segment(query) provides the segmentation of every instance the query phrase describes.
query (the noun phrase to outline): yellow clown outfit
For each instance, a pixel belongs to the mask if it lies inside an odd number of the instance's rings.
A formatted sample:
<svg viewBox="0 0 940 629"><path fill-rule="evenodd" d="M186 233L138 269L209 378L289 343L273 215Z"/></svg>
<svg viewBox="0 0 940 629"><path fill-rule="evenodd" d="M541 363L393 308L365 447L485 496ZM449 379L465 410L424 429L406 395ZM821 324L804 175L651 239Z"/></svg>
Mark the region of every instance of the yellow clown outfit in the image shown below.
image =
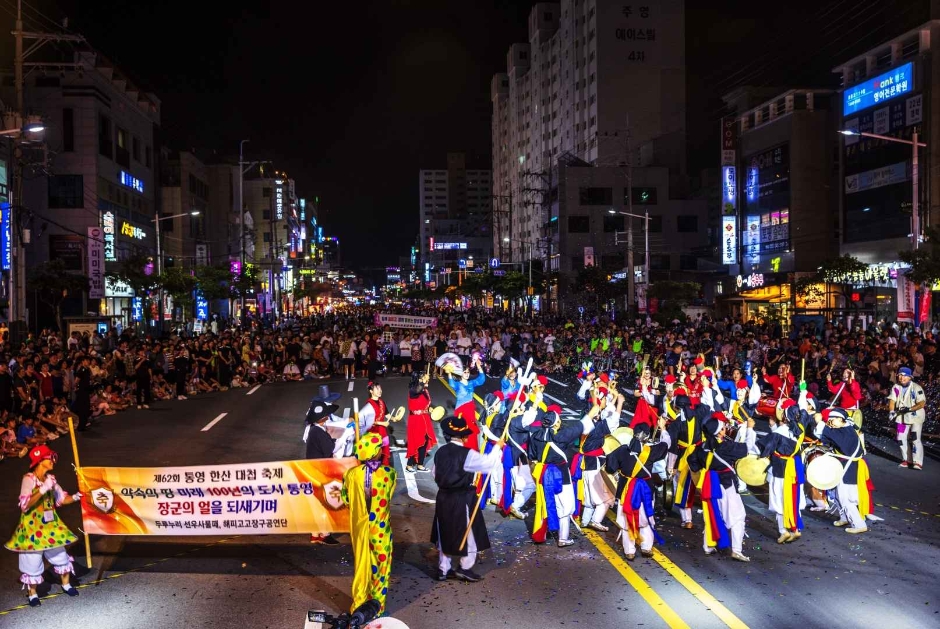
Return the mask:
<svg viewBox="0 0 940 629"><path fill-rule="evenodd" d="M380 613L384 612L391 570L393 548L390 509L396 483L396 472L392 467L382 465L383 438L375 433L367 433L356 443L355 452L361 464L345 472L342 495L350 510L350 531L354 556L354 571L351 612L355 611L362 604L372 599L378 600L381 606Z"/></svg>

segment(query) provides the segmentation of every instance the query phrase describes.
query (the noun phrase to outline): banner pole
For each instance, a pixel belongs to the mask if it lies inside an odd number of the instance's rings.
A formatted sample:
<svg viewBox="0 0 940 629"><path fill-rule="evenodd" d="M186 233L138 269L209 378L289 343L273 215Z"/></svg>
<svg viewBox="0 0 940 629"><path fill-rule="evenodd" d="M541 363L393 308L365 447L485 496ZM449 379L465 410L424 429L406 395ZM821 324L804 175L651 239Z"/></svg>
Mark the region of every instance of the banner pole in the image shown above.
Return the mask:
<svg viewBox="0 0 940 629"><path fill-rule="evenodd" d="M76 438L73 423L73 419L70 414L67 418L72 449L77 478L79 482L79 491L85 494L89 489L85 487L82 487L83 479L81 472L81 468ZM88 570L92 568L92 561L90 543L90 539L88 533L83 530L84 540L86 555L86 562ZM83 529L84 527L84 517L83 519Z"/></svg>
<svg viewBox="0 0 940 629"><path fill-rule="evenodd" d="M354 451L354 457L355 455L355 444L359 442L360 436L359 411L358 398L353 398L354 416L354 428L355 432Z"/></svg>

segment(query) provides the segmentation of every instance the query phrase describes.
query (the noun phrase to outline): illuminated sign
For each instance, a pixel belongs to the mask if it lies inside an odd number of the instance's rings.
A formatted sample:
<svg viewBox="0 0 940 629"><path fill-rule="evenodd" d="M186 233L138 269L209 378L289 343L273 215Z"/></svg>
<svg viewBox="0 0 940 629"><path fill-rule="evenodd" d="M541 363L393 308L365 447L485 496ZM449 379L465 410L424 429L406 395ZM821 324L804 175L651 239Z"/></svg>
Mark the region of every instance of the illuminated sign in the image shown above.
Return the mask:
<svg viewBox="0 0 940 629"><path fill-rule="evenodd" d="M754 273L745 277L738 275L736 279L737 288L742 288L742 286L746 286L749 288L757 288L764 285L764 274Z"/></svg>
<svg viewBox="0 0 940 629"><path fill-rule="evenodd" d="M142 180L135 178L125 171L121 170L118 175L119 183L124 186L128 187L142 194L144 193L144 186Z"/></svg>
<svg viewBox="0 0 940 629"><path fill-rule="evenodd" d="M3 213L0 217L0 267L4 270L11 270L12 263L11 207L10 203L0 203L0 213Z"/></svg>
<svg viewBox="0 0 940 629"><path fill-rule="evenodd" d="M735 264L737 261L737 216L722 216L722 264Z"/></svg>
<svg viewBox="0 0 940 629"><path fill-rule="evenodd" d="M722 196L723 214L727 215L736 213L737 208L736 201L736 168L733 166L722 166Z"/></svg>
<svg viewBox="0 0 940 629"><path fill-rule="evenodd" d="M230 261L230 273L234 276L241 276L241 261L237 259Z"/></svg>
<svg viewBox="0 0 940 629"><path fill-rule="evenodd" d="M104 258L106 262L116 261L115 240L115 218L113 212L107 211L102 215L104 250Z"/></svg>
<svg viewBox="0 0 940 629"><path fill-rule="evenodd" d="M284 217L284 188L282 180L275 180L275 212L276 220L282 220Z"/></svg>
<svg viewBox="0 0 940 629"><path fill-rule="evenodd" d="M746 197L748 202L756 201L758 197L759 185L759 168L755 166L750 166L747 171L747 176L745 190L746 188Z"/></svg>
<svg viewBox="0 0 940 629"><path fill-rule="evenodd" d="M451 242L433 242L433 250L463 250L467 249L467 243Z"/></svg>
<svg viewBox="0 0 940 629"><path fill-rule="evenodd" d="M132 299L132 321L141 321L143 318L143 302L142 298L136 297Z"/></svg>
<svg viewBox="0 0 940 629"><path fill-rule="evenodd" d="M204 321L208 319L208 308L209 310L208 302L201 294L197 294L195 302L196 310L196 319Z"/></svg>
<svg viewBox="0 0 940 629"><path fill-rule="evenodd" d="M741 236L745 259L747 263L754 264L759 264L760 260L760 255L761 233L760 229L761 215L747 215L745 223L745 230Z"/></svg>
<svg viewBox="0 0 940 629"><path fill-rule="evenodd" d="M304 198L300 198L300 217L301 221L305 221L306 220L305 216L306 214L305 212L306 202Z"/></svg>
<svg viewBox="0 0 940 629"><path fill-rule="evenodd" d="M914 89L913 63L909 62L890 71L867 80L855 86L847 88L843 94L844 100L843 115L848 115L910 92Z"/></svg>
<svg viewBox="0 0 940 629"><path fill-rule="evenodd" d="M123 221L121 228L121 234L135 239L142 240L146 238L146 234L143 229L137 227L126 221Z"/></svg>

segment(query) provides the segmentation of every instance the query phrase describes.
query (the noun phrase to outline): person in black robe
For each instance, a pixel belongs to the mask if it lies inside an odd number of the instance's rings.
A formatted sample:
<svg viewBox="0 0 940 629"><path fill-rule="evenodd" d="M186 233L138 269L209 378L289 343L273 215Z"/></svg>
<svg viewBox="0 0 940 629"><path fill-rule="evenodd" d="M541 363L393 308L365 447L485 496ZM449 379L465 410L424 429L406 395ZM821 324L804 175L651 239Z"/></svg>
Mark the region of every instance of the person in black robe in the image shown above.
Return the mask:
<svg viewBox="0 0 940 629"><path fill-rule="evenodd" d="M89 366L90 358L87 356L83 356L80 361L80 366L76 372L76 389L75 400L73 404L73 410L78 417L78 431L83 431L87 429L89 425L91 413L91 404L90 400L91 390L91 372Z"/></svg>
<svg viewBox="0 0 940 629"><path fill-rule="evenodd" d="M332 458L334 455L335 441L326 430L324 424L339 407L333 403L340 395L330 393L326 385L320 387L320 392L318 396L313 398L305 420L306 426L304 435L305 447L305 458L312 459ZM339 541L328 532L312 532L310 541L315 544L338 545Z"/></svg>
<svg viewBox="0 0 940 629"><path fill-rule="evenodd" d="M505 444L501 440L487 456L463 446L463 441L473 433L464 419L452 416L441 420L441 429L447 442L435 452L432 473L439 488L431 531L431 542L437 545L439 556L439 570L436 578L440 581L455 578L470 582L477 582L483 577L472 571L478 552L490 549L490 543L484 519L480 513L473 520L466 543L462 544L463 538L467 530L470 516L476 506L477 498L473 483L475 473L488 474L500 464L502 448ZM459 557L459 567L452 568L452 557Z"/></svg>

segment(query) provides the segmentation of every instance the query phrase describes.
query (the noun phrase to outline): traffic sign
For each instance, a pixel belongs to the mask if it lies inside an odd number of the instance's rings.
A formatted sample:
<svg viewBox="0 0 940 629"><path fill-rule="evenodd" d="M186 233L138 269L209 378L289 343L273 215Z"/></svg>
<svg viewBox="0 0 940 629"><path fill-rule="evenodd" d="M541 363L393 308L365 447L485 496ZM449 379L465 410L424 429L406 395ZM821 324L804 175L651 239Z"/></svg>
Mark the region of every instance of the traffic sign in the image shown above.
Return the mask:
<svg viewBox="0 0 940 629"><path fill-rule="evenodd" d="M500 262L499 258L492 258L489 263L490 267L495 269L499 267L500 266Z"/></svg>
<svg viewBox="0 0 940 629"><path fill-rule="evenodd" d="M452 268L450 267L447 267L443 268L443 273L445 274L449 274L452 272Z"/></svg>
<svg viewBox="0 0 940 629"><path fill-rule="evenodd" d="M467 266L467 260L465 259L460 259L458 262L458 267L464 270Z"/></svg>
<svg viewBox="0 0 940 629"><path fill-rule="evenodd" d="M505 271L501 270L494 270L493 273L494 276L503 276L505 275Z"/></svg>

